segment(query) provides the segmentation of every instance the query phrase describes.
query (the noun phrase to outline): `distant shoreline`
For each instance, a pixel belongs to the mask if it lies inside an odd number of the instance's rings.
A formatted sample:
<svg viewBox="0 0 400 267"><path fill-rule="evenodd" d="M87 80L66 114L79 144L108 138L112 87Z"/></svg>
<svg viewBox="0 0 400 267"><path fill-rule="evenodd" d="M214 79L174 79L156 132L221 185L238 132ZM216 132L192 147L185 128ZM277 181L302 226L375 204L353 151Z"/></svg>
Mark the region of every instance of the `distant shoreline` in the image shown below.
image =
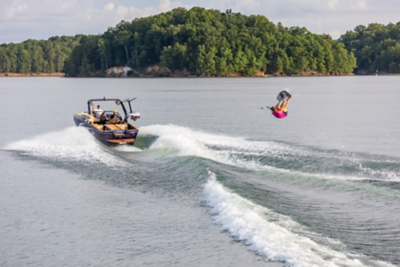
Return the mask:
<svg viewBox="0 0 400 267"><path fill-rule="evenodd" d="M248 76L240 75L218 76L213 76L191 75L180 75L162 76L152 75L130 76L66 76L65 73L39 73L41 74L34 73L30 74L12 73L0 73L0 77L54 77L77 78L125 78L129 79L140 78L208 78L227 78L250 77L257 77L261 78L272 77L331 77L354 76L399 76L400 73L378 73L378 75L372 73L366 74L357 74L353 73L339 74L327 74L317 73L319 74L311 73L304 73L288 75L278 74L271 74Z"/></svg>
<svg viewBox="0 0 400 267"><path fill-rule="evenodd" d="M178 78L207 77L300 77L323 76L351 76L355 75L354 73L336 72L329 73L325 72L325 73L314 71L304 71L297 73L286 73L274 72L276 73L257 72L251 75L247 75L242 73L199 73L186 71L176 70L172 71L167 67L160 67L157 65L152 66L148 66L145 70L133 70L129 67L126 66L114 67L108 69L103 73L97 72L84 75L66 75L66 77L80 77L84 78L97 77L124 78L156 78L163 77Z"/></svg>
<svg viewBox="0 0 400 267"><path fill-rule="evenodd" d="M57 73L30 73L26 74L16 73L0 73L0 77L64 77L65 75L65 73L61 73L55 72Z"/></svg>

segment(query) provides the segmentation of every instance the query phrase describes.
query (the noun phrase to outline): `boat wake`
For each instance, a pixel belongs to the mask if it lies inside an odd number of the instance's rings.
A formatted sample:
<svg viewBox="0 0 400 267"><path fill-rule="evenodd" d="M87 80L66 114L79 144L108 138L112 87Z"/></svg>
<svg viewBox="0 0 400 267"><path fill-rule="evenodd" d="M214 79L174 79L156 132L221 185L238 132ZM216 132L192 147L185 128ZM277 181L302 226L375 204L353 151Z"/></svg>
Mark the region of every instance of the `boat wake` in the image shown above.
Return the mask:
<svg viewBox="0 0 400 267"><path fill-rule="evenodd" d="M296 179L308 179L312 178L326 180L373 180L391 182L400 182L400 159L388 158L387 157L334 150L322 150L309 147L297 146L271 141L260 141L248 140L242 137L232 137L224 135L212 134L174 125L154 125L141 128L140 135L157 136L156 140L149 149L167 149L176 151L175 156L194 156L241 168L245 168L254 171L269 171L275 174L280 173L290 173L296 176Z"/></svg>
<svg viewBox="0 0 400 267"><path fill-rule="evenodd" d="M248 140L243 137L233 137L220 134L213 134L175 125L152 125L141 127L140 132L134 146L124 145L113 147L111 151L146 154L150 151L159 151L158 157L184 157L188 156L201 158L232 166L276 175L283 174L292 174L296 179L345 180L353 181L374 180L382 182L400 182L400 160L395 158L332 150L321 150L309 147L296 146L272 141L260 141ZM11 143L5 146L4 150L13 150L40 157L91 161L95 161L111 165L118 165L121 160L108 153L104 146L96 141L85 129L77 127L69 127L60 131L52 132L27 139Z"/></svg>
<svg viewBox="0 0 400 267"><path fill-rule="evenodd" d="M119 166L125 164L118 159L108 153L105 153L104 147L100 144L96 142L94 138L86 129L77 127L69 127L60 131L52 132L37 136L30 139L26 139L11 143L5 146L3 150L16 151L20 152L23 154L56 161L70 161L92 163L101 163L110 166Z"/></svg>
<svg viewBox="0 0 400 267"><path fill-rule="evenodd" d="M164 186L164 191L171 192L180 186L182 193L200 189L201 194L211 211L214 221L236 239L242 241L253 251L272 261L281 261L290 266L390 266L390 264L367 257L368 253L355 253L347 249L341 238L332 238L323 234L324 229L315 231L308 227L298 219L307 216L304 212L315 209L316 214L322 214L318 224L329 223L334 232L343 229L348 230L349 225L336 226L333 215L322 213L317 204L310 206L315 199L305 197L290 204L291 211L280 212L276 207L281 207L287 199L278 199L275 204L266 200L262 206L255 201L256 195L244 191L248 186L285 184L285 189L275 187L282 192L291 186L303 187L312 193L317 188L324 190L332 188L335 193L352 192L381 195L398 199L398 191L375 185L377 183L389 184L400 181L400 160L381 156L333 150L325 150L270 141L257 141L244 138L210 133L174 125L153 125L141 127L134 147L130 146L120 146L108 149L98 142L84 129L73 127L9 144L3 149L58 162L71 161L90 165L94 163L112 167L123 167L109 174L119 186L128 175L131 184L133 179L152 188ZM151 162L146 169L139 163L141 158ZM271 196L263 191L262 199ZM201 181L201 173L207 173ZM239 180L235 185L234 179ZM346 220L352 220L351 216ZM316 223L310 220L310 224Z"/></svg>
<svg viewBox="0 0 400 267"><path fill-rule="evenodd" d="M368 257L363 255L346 252L346 248L340 241L328 238L316 233L310 232L308 228L295 222L289 217L275 212L267 208L253 203L226 189L216 180L215 173L210 172L210 177L204 188L204 196L208 204L212 209L213 218L215 222L221 225L223 229L229 232L231 236L246 243L250 249L272 261L280 261L284 262L289 266L364 266L364 264L370 266L392 266L391 264L381 261L372 260ZM315 240L321 241L322 245L314 241ZM312 235L313 239L307 237Z"/></svg>

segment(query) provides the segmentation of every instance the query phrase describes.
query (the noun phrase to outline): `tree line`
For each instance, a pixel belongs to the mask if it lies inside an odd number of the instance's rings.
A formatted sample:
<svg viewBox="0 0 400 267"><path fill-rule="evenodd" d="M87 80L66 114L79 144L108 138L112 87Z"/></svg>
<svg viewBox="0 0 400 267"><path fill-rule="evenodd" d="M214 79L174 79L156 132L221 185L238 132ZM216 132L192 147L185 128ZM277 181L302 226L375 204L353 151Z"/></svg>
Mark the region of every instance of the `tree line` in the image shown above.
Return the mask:
<svg viewBox="0 0 400 267"><path fill-rule="evenodd" d="M182 8L177 8L165 13L143 18L138 18L130 22L123 21L100 35L83 36L79 44L73 51L65 66L65 72L69 75L73 76L98 74L103 75L105 70L112 66L127 65L138 71L152 64L159 64L167 67L173 71L177 70L193 72L198 74L223 75L229 73L240 73L246 75L252 75L259 72L295 74L301 72L314 71L324 73L351 73L356 66L356 60L352 52L347 51L343 43L334 41L329 35L319 35L311 33L305 28L295 27L287 28L280 24L276 25L263 16L257 15L246 16L239 13L234 13L230 10L223 12L196 7L189 10Z"/></svg>
<svg viewBox="0 0 400 267"><path fill-rule="evenodd" d="M47 40L34 40L30 39L21 43L14 44L14 43L0 45L0 73L20 73L24 74L31 73L45 73L62 72L66 61L70 56L72 52L79 43L83 35L77 35L73 37L66 36L58 37L52 37Z"/></svg>
<svg viewBox="0 0 400 267"><path fill-rule="evenodd" d="M386 25L374 23L368 25L367 27L362 25L357 26L353 31L349 31L342 35L338 41L343 42L347 50L353 52L357 59L358 70L370 72L375 72L375 70L393 72L400 72L400 21L396 24L389 23L391 24Z"/></svg>
<svg viewBox="0 0 400 267"><path fill-rule="evenodd" d="M290 75L309 71L334 74L350 73L356 70L376 71L375 69L390 71L400 71L400 23L384 25L380 24L371 24L366 27L361 25L343 35L336 41L326 34L313 34L303 27L284 27L280 22L276 25L263 16L257 15L248 16L228 10L224 12L196 7L189 10L182 8L177 8L165 13L136 19L130 22L122 21L114 27L109 27L103 34L54 37L47 40L30 40L17 44L0 44L0 72L40 73L63 72L70 76L104 76L107 69L114 66L129 66L140 73L148 66L157 64L167 67L172 71L179 70L198 74L221 75L232 73L251 75L261 72L270 73L278 73Z"/></svg>

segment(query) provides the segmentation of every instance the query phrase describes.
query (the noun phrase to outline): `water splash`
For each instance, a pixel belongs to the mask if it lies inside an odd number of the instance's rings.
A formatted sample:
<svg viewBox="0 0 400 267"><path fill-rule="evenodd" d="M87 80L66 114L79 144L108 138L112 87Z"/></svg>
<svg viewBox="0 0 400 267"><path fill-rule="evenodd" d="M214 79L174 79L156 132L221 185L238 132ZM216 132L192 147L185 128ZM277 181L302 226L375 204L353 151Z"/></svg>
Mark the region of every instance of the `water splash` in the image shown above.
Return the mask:
<svg viewBox="0 0 400 267"><path fill-rule="evenodd" d="M60 131L52 132L8 144L4 148L5 150L14 151L19 151L25 154L33 156L62 161L63 160L75 161L93 163L95 162L105 164L108 166L119 166L125 164L105 151L101 145L97 143L93 136L84 128L74 127L69 127Z"/></svg>

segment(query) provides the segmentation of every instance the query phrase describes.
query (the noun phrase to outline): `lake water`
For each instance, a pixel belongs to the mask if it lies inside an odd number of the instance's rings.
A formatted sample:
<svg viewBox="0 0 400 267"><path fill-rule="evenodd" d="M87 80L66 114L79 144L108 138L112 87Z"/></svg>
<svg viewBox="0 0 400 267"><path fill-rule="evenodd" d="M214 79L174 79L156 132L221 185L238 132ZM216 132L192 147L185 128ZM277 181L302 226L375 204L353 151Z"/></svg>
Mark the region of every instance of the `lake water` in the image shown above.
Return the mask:
<svg viewBox="0 0 400 267"><path fill-rule="evenodd" d="M75 79L69 78L0 78L0 104L2 111L2 126L0 130L0 266L190 266L394 266L400 264L400 93L399 88L400 76L355 77L246 78ZM141 112L141 119L134 123L139 129L139 135L134 147L108 148L99 143L84 129L73 126L73 114L87 110L87 99L105 97L122 99L135 97L134 110ZM287 119L277 120L263 107L276 104L276 95L283 89L289 90L292 96Z"/></svg>

